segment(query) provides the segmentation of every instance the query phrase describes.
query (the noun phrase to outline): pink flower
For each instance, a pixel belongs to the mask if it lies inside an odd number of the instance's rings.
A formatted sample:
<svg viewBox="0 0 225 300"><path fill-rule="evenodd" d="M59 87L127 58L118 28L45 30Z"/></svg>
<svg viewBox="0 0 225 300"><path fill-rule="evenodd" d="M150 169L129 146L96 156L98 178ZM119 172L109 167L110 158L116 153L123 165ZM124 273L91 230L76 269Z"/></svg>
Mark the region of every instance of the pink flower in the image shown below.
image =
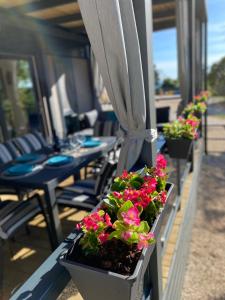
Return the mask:
<svg viewBox="0 0 225 300"><path fill-rule="evenodd" d="M149 176L147 176L144 178L145 182L143 186L145 189L146 187L146 192L150 194L151 193L155 191L156 189L157 184L157 180L156 179Z"/></svg>
<svg viewBox="0 0 225 300"><path fill-rule="evenodd" d="M161 177L162 178L166 176L166 175L167 174L160 169L156 169L156 176Z"/></svg>
<svg viewBox="0 0 225 300"><path fill-rule="evenodd" d="M187 119L186 122L187 124L191 125L191 126L196 128L197 126L198 128L199 122L200 121L189 119Z"/></svg>
<svg viewBox="0 0 225 300"><path fill-rule="evenodd" d="M167 162L165 158L162 154L158 154L157 156L156 163L156 167L161 169L165 169L167 165Z"/></svg>
<svg viewBox="0 0 225 300"><path fill-rule="evenodd" d="M101 244L105 243L108 239L109 235L108 233L101 233L98 237L99 240Z"/></svg>
<svg viewBox="0 0 225 300"><path fill-rule="evenodd" d="M92 230L96 231L99 227L99 226L95 221L90 218L87 218L87 217L83 219L83 222L86 229L87 230L89 231Z"/></svg>
<svg viewBox="0 0 225 300"><path fill-rule="evenodd" d="M164 191L162 192L161 193L161 201L164 205L166 203L167 195L168 194Z"/></svg>
<svg viewBox="0 0 225 300"><path fill-rule="evenodd" d="M128 170L124 170L121 176L121 179L127 179L129 175L130 174L126 171Z"/></svg>
<svg viewBox="0 0 225 300"><path fill-rule="evenodd" d="M199 137L199 135L197 131L196 131L194 135L194 139L196 139L196 141Z"/></svg>
<svg viewBox="0 0 225 300"><path fill-rule="evenodd" d="M111 194L113 194L113 196L119 199L123 198L122 197L122 196L119 192L115 191Z"/></svg>
<svg viewBox="0 0 225 300"><path fill-rule="evenodd" d="M194 97L195 100L200 100L202 98L199 96L200 95Z"/></svg>
<svg viewBox="0 0 225 300"><path fill-rule="evenodd" d="M124 195L123 195L125 200L129 200L133 202L135 202L139 196L139 192L140 191L131 189L127 189L124 191Z"/></svg>
<svg viewBox="0 0 225 300"><path fill-rule="evenodd" d="M178 119L179 122L183 122L184 120L185 119L181 116L179 116Z"/></svg>
<svg viewBox="0 0 225 300"><path fill-rule="evenodd" d="M140 223L139 212L137 208L136 207L132 207L126 212L122 212L121 214L125 223L129 225L134 225L138 226Z"/></svg>
<svg viewBox="0 0 225 300"><path fill-rule="evenodd" d="M150 232L151 233L145 234L140 234L139 237L139 241L137 245L138 250L142 250L144 247L148 247L148 246L152 239L154 239L154 234Z"/></svg>
<svg viewBox="0 0 225 300"><path fill-rule="evenodd" d="M112 226L111 219L110 217L106 212L104 218L105 216L105 222L107 226Z"/></svg>
<svg viewBox="0 0 225 300"><path fill-rule="evenodd" d="M81 230L82 227L80 223L78 223L77 225L76 223L76 228L77 230Z"/></svg>
<svg viewBox="0 0 225 300"><path fill-rule="evenodd" d="M128 231L126 231L122 233L121 236L126 242L130 237L131 237L132 233Z"/></svg>

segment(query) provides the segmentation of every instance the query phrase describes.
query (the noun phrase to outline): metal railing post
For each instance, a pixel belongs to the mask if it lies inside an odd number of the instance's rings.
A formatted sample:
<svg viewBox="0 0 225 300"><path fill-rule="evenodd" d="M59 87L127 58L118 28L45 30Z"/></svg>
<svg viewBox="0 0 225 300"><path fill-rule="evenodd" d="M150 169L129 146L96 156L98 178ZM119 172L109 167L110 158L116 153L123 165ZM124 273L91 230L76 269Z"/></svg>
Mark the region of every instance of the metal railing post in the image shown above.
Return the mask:
<svg viewBox="0 0 225 300"><path fill-rule="evenodd" d="M162 276L162 258L161 251L162 249L161 240L159 236L156 241L156 244L153 253L152 253L148 268L149 268L150 284L151 282L152 287L151 300L161 300L162 298L163 293Z"/></svg>

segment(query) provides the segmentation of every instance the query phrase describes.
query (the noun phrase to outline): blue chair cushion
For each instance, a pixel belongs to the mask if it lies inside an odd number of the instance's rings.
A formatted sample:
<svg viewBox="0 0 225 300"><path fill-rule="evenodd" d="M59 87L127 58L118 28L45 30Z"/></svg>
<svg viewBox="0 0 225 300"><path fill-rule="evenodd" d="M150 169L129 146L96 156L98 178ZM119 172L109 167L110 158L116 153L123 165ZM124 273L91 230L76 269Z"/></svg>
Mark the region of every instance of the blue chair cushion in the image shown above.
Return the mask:
<svg viewBox="0 0 225 300"><path fill-rule="evenodd" d="M40 155L35 153L28 153L21 156L16 158L16 161L19 162L28 162L36 160L40 158Z"/></svg>

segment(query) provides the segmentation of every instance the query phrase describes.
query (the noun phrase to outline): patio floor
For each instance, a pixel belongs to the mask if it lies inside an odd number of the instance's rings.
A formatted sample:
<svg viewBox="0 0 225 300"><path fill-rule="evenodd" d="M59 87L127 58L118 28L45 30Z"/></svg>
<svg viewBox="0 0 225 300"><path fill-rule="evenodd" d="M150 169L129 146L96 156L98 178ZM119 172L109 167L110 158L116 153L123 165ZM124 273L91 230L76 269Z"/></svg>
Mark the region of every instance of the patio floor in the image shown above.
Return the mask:
<svg viewBox="0 0 225 300"><path fill-rule="evenodd" d="M198 209L195 221L192 238L191 247L182 298L194 300L203 299L225 299L224 274L225 274L224 245L225 203L224 190L225 170L224 172L225 158L225 104L211 105L209 111L209 124L209 157L204 157L199 189ZM31 233L28 235L22 231L16 236L15 242L5 243L0 249L1 260L0 261L0 300L8 300L10 293L32 274L35 270L51 253L46 230L45 225L41 216L37 216L30 224ZM63 229L65 236L74 228L75 222L81 220L86 212L74 209L66 208L60 211L60 217L63 225ZM59 298L61 300L71 299L81 300L80 294L74 295L76 291L74 285L69 284L66 290ZM219 123L219 127L214 125Z"/></svg>
<svg viewBox="0 0 225 300"><path fill-rule="evenodd" d="M210 124L209 137L209 155L204 157L203 160L198 191L198 205L195 220L192 231L192 236L189 255L182 296L182 300L224 300L225 298L225 207L225 103L213 106L209 108L210 117L209 120Z"/></svg>

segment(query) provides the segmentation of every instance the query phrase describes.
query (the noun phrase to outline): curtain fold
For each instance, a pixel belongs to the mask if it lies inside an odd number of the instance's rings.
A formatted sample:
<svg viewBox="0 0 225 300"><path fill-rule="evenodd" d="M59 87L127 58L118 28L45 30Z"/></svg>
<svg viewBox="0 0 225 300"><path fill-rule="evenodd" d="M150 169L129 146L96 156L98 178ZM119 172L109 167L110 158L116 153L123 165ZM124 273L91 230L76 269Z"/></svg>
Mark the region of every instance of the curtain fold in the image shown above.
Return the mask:
<svg viewBox="0 0 225 300"><path fill-rule="evenodd" d="M82 16L91 45L94 54L97 61L102 78L114 110L124 133L124 139L118 165L118 175L125 169L130 169L137 160L140 154L144 140L151 135L150 131L146 130L146 107L142 67L140 49L136 24L132 0L120 1L122 0L78 0L80 7Z"/></svg>

